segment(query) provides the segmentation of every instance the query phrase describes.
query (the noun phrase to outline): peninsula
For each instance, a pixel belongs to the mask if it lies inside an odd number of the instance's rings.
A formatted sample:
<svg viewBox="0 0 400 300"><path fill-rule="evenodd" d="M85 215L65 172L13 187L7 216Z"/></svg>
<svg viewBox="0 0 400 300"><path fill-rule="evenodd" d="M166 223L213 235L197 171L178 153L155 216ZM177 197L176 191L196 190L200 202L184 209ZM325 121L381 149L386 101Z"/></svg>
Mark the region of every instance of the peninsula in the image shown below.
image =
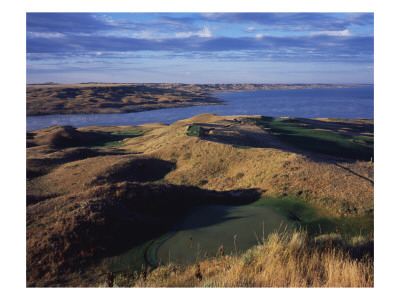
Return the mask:
<svg viewBox="0 0 400 300"><path fill-rule="evenodd" d="M357 85L321 84L192 84L170 83L119 84L115 83L97 83L63 84L48 83L27 85L26 93L27 116L40 115L71 114L127 113L166 108L171 108L200 105L216 105L225 103L214 94L216 93L259 90L283 89L341 88L357 87Z"/></svg>

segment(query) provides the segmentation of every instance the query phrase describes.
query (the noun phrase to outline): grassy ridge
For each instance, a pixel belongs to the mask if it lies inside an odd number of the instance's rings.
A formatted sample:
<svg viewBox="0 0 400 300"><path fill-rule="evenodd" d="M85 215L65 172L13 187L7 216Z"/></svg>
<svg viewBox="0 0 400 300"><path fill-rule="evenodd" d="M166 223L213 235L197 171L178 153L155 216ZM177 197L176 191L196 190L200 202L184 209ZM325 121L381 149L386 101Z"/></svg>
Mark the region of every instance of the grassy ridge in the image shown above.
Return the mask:
<svg viewBox="0 0 400 300"><path fill-rule="evenodd" d="M27 101L27 115L71 114L100 113L122 113L156 109L186 106L204 104L216 104L222 102L206 93L187 88L179 84L57 84L53 85L27 85L26 99Z"/></svg>
<svg viewBox="0 0 400 300"><path fill-rule="evenodd" d="M373 137L351 136L328 131L310 128L305 124L296 119L278 118L267 118L256 119L256 124L265 129L269 129L272 133L280 139L299 148L311 151L335 156L339 156L352 159L366 160L370 160L373 155L373 147L359 143L365 141L369 142L373 141Z"/></svg>
<svg viewBox="0 0 400 300"><path fill-rule="evenodd" d="M345 237L361 233L368 236L373 219L373 163L350 160L337 162L323 157L316 160L284 145L278 140L277 135L270 134L245 118L227 117L205 114L169 125L149 124L141 126L95 127L76 129L66 126L56 126L27 133L27 172L33 176L27 176L27 286L89 286L104 279L98 269L94 272L85 271L84 263L95 263L104 256L110 257L121 256L114 261L113 270L118 271L129 261L142 265L137 258L143 256L146 246L142 244L166 232L180 216L195 204L205 200L215 203L230 199L237 205L246 193L255 193L257 199L264 197L253 205L268 205L288 216L312 234L336 233L336 229ZM352 130L358 126L373 126L370 121L361 120L340 124L340 130L350 127L348 131L357 131L355 136L363 136L367 147L371 141L372 130ZM187 137L188 126L194 125L205 128L216 128L206 137ZM321 121L319 125L331 126L333 122ZM106 147L114 142L119 143L112 147ZM233 258L232 263L239 262L238 258ZM100 147L89 150L85 147ZM191 278L197 280L191 272ZM250 282L249 286L258 285Z"/></svg>

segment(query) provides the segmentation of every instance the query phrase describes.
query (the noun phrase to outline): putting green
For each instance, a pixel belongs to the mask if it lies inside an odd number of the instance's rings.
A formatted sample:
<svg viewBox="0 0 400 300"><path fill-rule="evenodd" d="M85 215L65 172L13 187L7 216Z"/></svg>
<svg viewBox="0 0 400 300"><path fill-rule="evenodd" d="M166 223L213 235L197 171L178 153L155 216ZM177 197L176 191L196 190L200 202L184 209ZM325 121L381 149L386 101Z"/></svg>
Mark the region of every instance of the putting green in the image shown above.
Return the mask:
<svg viewBox="0 0 400 300"><path fill-rule="evenodd" d="M246 205L240 206L217 205L201 206L189 214L180 222L175 227L169 238L160 239L160 244L156 254L163 264L170 262L192 263L196 261L196 256L200 260L210 256L211 252L216 254L222 245L226 254L240 252L248 249L262 241L263 235L265 236L281 227L290 226L290 222L284 216L269 208Z"/></svg>

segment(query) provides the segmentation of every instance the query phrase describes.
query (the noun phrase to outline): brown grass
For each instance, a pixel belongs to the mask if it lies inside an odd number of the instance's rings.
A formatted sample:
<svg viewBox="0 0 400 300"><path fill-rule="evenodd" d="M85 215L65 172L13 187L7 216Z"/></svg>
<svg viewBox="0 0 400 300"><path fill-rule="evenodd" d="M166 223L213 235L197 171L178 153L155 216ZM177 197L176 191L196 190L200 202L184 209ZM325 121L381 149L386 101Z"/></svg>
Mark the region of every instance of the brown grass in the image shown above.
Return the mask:
<svg viewBox="0 0 400 300"><path fill-rule="evenodd" d="M362 214L366 211L373 209L373 164L369 162L355 161L344 161L340 162L329 159L316 159L308 153L299 153L293 152L286 148L282 150L276 147L270 147L243 149L236 148L229 144L185 136L186 126L193 123L230 124L227 120L235 118L222 117L210 114L205 114L186 120L177 122L165 128L160 128L145 136L133 139L126 144L126 149L140 151L163 160L176 162L176 169L166 175L165 181L174 184L200 186L205 189L221 191L227 190L252 188L264 190L266 195L284 195L301 194L300 198L306 199L323 207L328 207L330 211L336 214ZM342 202L347 202L351 210L342 210ZM231 142L235 142L235 137L231 137ZM328 198L329 206L325 205ZM249 123L248 127L255 126Z"/></svg>
<svg viewBox="0 0 400 300"><path fill-rule="evenodd" d="M101 113L115 113L128 112L193 105L220 103L220 101L208 94L186 88L181 85L169 84L79 84L55 84L53 85L28 85L26 93L27 103L27 115L60 114Z"/></svg>
<svg viewBox="0 0 400 300"><path fill-rule="evenodd" d="M240 189L262 191L263 195L279 197L293 196L306 201L330 214L343 215L362 215L373 212L373 162L342 161L300 152L282 145L267 133L262 132L249 121L242 119L243 124L234 121L235 117L227 117L206 114L178 122L168 126L161 124L151 124L144 126L148 131L142 136L129 139L119 148L87 149L80 147L66 147L62 145L74 146L77 141L105 132L116 131L124 128L110 128L94 127L76 130L55 127L31 132L27 138L32 144L27 150L27 286L77 285L78 281L87 283L80 274L79 268L86 268L86 263L98 263L98 258L107 255L129 240L136 243L158 233L173 223L189 202L210 198L206 191L222 192ZM258 286L263 282L274 283L265 273L252 270L246 278L238 276L245 268L239 264L240 259L231 256L228 273L232 275L230 282L217 281L213 274L222 271L213 269L212 264L217 265L218 260L199 263L204 280L192 284L200 285L206 282L214 286L225 284L232 285ZM225 141L209 138L190 137L185 134L187 126L194 123L207 124L212 127L232 125L231 131L252 135L252 142L262 139L263 146L240 149ZM327 266L335 266L350 274L364 274L359 269L362 264L349 261L346 253L337 252L330 258L318 252L317 258L327 260L320 279L314 278L312 282L304 282L288 278L274 284L291 286L296 284L330 286L340 283L328 279L337 276ZM313 264L313 256L296 257L304 261L295 274L304 274L315 269L306 269L307 264L318 270L321 266ZM343 286L354 284L371 284L371 277L365 282L354 283L349 278L342 281ZM181 271L193 275L193 267ZM97 275L91 273L91 282L95 281ZM232 142L236 141L232 134Z"/></svg>
<svg viewBox="0 0 400 300"><path fill-rule="evenodd" d="M262 245L257 246L240 255L220 255L192 265L184 266L172 263L166 266L162 266L147 274L146 278L139 276L130 280L124 275L118 275L114 282L115 286L152 287L374 287L374 276L373 259L368 252L373 246L373 241L364 242L367 250L359 259L352 258L351 254L354 248L351 244L341 245L332 243L333 239L328 236L322 236L317 240L308 237L306 231L294 232L274 233L269 235ZM321 240L324 241L320 247Z"/></svg>

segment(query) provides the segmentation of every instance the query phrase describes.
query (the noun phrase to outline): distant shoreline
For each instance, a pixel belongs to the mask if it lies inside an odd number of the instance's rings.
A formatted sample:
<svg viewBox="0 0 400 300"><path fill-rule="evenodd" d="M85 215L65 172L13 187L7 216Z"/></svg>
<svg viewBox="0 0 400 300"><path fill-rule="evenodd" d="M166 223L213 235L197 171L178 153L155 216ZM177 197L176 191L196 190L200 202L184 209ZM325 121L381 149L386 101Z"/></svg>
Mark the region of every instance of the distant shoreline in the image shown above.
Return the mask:
<svg viewBox="0 0 400 300"><path fill-rule="evenodd" d="M373 86L373 84L270 84L183 84L177 83L131 84L97 83L63 84L47 83L49 84L26 84L26 103L27 107L26 116L81 114L117 114L146 111L159 109L183 107L202 105L222 105L225 101L214 96L218 93L245 91L272 90L330 88L351 88Z"/></svg>

